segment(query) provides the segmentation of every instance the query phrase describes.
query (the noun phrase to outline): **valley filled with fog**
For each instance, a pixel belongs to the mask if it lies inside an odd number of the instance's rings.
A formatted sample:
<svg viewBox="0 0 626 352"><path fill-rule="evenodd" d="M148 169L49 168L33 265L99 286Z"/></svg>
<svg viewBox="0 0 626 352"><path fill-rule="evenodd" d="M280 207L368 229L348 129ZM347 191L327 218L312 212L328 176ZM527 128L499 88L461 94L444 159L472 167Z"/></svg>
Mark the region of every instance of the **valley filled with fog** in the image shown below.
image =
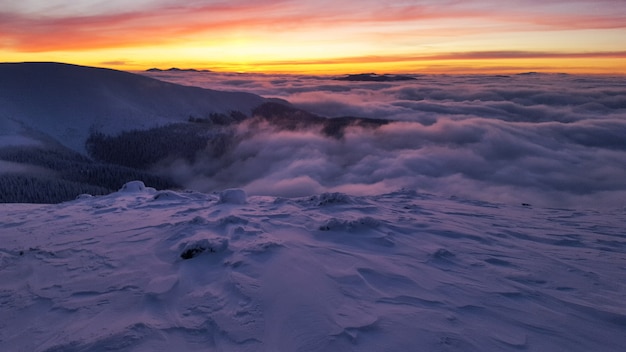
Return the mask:
<svg viewBox="0 0 626 352"><path fill-rule="evenodd" d="M415 75L401 81L340 80L335 77L162 71L144 73L148 76L182 84L227 91L242 91L287 100L296 107L321 116L330 117L354 116L389 120L394 122L374 129L349 128L341 139L329 138L312 129L286 131L268 126L240 126L236 132L246 135L245 141L230 150L227 160L204 160L199 163L177 163L180 181L205 190L223 187L243 187L253 194L298 196L327 191L344 191L360 194L377 194L405 187L450 196L458 196L514 204L522 202L553 206L596 207L622 207L626 198L626 83L623 77L566 75L529 73L509 76L469 76Z"/></svg>

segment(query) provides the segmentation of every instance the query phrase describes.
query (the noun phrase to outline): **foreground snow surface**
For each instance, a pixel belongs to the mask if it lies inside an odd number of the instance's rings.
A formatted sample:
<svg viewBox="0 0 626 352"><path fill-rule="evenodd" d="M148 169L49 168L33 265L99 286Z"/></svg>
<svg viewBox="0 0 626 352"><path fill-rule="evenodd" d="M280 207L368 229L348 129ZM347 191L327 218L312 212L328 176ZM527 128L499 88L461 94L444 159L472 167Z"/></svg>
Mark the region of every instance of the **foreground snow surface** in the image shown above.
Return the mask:
<svg viewBox="0 0 626 352"><path fill-rule="evenodd" d="M0 351L475 351L518 350L545 351L618 351L626 344L626 240L624 211L604 212L508 206L446 198L406 191L377 196L355 197L337 193L297 199L247 197L240 189L211 194L159 191L134 183L109 196L87 197L57 205L0 205Z"/></svg>

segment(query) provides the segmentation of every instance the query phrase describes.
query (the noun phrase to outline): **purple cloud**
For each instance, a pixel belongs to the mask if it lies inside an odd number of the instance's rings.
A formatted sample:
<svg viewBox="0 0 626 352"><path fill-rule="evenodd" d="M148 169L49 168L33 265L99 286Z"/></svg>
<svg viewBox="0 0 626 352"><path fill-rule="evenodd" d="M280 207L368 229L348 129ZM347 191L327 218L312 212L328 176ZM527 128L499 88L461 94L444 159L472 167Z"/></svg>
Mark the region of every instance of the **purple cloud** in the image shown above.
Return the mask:
<svg viewBox="0 0 626 352"><path fill-rule="evenodd" d="M241 90L289 100L296 106L321 115L334 117L346 115L388 119L396 122L374 129L348 128L342 140L325 137L314 130L280 131L269 125L240 126L237 134L246 137L221 159L204 158L201 162L184 166L190 170L182 182L205 191L229 187L245 187L250 194L297 196L328 191L373 194L405 188L497 202L524 203L551 206L623 206L626 196L626 91L622 77L596 77L561 75L465 76L420 76L414 81L374 83L336 81L329 77L242 75L209 73L190 75L166 75L167 79L214 89Z"/></svg>

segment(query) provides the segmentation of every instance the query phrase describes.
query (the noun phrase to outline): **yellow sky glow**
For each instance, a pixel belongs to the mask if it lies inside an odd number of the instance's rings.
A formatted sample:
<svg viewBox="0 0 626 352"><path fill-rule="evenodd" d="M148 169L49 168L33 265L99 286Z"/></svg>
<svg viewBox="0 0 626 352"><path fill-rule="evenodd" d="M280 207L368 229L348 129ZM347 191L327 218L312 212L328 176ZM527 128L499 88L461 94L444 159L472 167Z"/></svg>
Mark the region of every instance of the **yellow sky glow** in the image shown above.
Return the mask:
<svg viewBox="0 0 626 352"><path fill-rule="evenodd" d="M197 1L187 6L171 1L144 0L141 9L131 8L120 0L110 0L107 6L95 0L86 0L83 7L75 9L60 0L34 1L0 10L0 61L56 61L129 70L141 70L153 67L190 67L223 71L249 72L334 74L362 72L467 73L508 73L525 71L626 74L626 7L619 7L618 0L578 1L572 2L527 0L505 7L493 0L457 2L414 1L347 1L339 3L322 0L303 3L289 0L279 2L242 0L227 3L214 1Z"/></svg>

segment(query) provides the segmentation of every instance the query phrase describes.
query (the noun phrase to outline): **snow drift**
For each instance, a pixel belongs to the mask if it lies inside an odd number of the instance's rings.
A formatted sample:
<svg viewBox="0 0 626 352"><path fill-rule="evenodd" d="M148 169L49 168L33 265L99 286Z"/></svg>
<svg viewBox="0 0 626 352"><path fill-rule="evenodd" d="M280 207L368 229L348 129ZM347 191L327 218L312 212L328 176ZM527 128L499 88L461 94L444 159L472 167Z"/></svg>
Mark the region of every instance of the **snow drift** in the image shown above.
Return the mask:
<svg viewBox="0 0 626 352"><path fill-rule="evenodd" d="M626 322L625 285L626 243L623 231L626 215L623 211L605 213L506 205L446 198L406 190L377 196L356 197L336 192L295 199L247 196L240 189L210 194L190 192L157 191L136 181L105 197L87 197L56 205L5 204L0 207L0 351L358 351L618 351L624 347Z"/></svg>

